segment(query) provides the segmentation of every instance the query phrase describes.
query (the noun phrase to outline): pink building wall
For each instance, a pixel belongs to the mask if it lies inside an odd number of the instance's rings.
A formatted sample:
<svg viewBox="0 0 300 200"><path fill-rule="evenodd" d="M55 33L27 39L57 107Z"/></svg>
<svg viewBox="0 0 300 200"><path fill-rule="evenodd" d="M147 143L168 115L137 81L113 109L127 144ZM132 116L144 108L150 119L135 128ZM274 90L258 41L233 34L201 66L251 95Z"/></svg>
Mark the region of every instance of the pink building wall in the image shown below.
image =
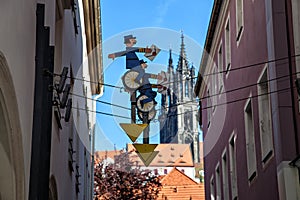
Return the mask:
<svg viewBox="0 0 300 200"><path fill-rule="evenodd" d="M202 101L202 128L204 135L204 154L206 199L212 199L210 195L211 187L210 182L212 176L215 181L217 164L221 172L221 200L225 193L223 186L224 182L222 171L222 156L225 151L228 164L230 162L229 153L230 146L229 141L233 133L236 137L236 160L238 195L238 199L286 199L282 191L287 191L285 187L281 185L282 180L286 180L284 173L294 173L297 169L288 165L298 154L296 146L300 142L295 140L295 135L299 133L297 125L300 121L299 116L297 98L297 94L294 88L293 91L295 108L292 107L293 103L290 87L286 20L285 15L285 0L263 1L243 1L244 22L243 31L239 42L235 41L237 37L236 28L236 1L231 0L227 1L215 1L205 47L214 62L218 65L218 46L222 42L223 64L225 60L225 30L226 20L230 17L231 57L231 69L227 74L222 73L224 95L217 95L216 102L211 103L217 106L212 114L209 126L207 115L208 110L207 86L211 87L214 74L209 69L214 65L205 63L205 56L202 57L200 72L204 80L199 88L194 89ZM256 84L267 63L270 92L272 130L273 138L273 153L266 163L262 162L258 98L258 88ZM244 109L249 96L251 96L254 129L256 164L256 176L250 183L248 180ZM292 26L292 18L290 1L288 1L289 30L291 39L293 37ZM232 199L232 183L230 179L231 170L229 165L228 170L229 177L228 184L229 199ZM293 38L290 46L291 55L294 55ZM292 73L295 74L295 63L291 60L293 69ZM265 63L267 61L282 59L286 59ZM216 184L214 184L214 193L216 193ZM222 7L218 10L221 2L223 2ZM234 89L238 89L233 92L227 92ZM295 81L295 75L291 78ZM296 172L295 180L298 178Z"/></svg>

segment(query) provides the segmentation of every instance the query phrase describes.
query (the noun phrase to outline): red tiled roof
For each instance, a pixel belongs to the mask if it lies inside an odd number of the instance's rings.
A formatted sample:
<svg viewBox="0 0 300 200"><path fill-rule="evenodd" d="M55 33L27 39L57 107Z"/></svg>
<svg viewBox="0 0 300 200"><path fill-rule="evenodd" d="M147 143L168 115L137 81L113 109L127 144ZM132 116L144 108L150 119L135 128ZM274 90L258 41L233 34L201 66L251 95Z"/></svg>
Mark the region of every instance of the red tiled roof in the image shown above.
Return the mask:
<svg viewBox="0 0 300 200"><path fill-rule="evenodd" d="M164 177L163 177L161 181L162 185L172 186L174 185L178 186L185 185L197 185L197 182L196 182L179 170L175 167Z"/></svg>
<svg viewBox="0 0 300 200"><path fill-rule="evenodd" d="M204 200L205 198L204 188L204 184L202 183L199 184L194 181L176 168L172 168L174 169L168 174L161 179L162 186L161 190L159 194L158 200L166 200L164 199L173 200L191 200L189 199L198 200Z"/></svg>

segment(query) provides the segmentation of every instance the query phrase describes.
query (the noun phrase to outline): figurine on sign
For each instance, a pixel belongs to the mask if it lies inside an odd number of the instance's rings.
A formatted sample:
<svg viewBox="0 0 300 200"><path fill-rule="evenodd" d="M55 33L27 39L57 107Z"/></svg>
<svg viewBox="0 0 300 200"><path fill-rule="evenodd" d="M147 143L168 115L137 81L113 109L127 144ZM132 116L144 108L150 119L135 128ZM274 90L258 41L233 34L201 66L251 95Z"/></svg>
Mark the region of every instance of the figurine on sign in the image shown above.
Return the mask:
<svg viewBox="0 0 300 200"><path fill-rule="evenodd" d="M137 90L140 94L137 98L137 110L144 112L149 112L154 108L157 103L155 100L157 93L151 89L153 88L158 88L161 92L165 87L159 84L150 84L149 78L161 80L164 79L159 75L146 73L145 70L148 66L144 60L140 60L137 53L144 53L144 56L152 62L161 50L153 44L150 48L146 47L147 48L135 47L137 42L136 38L132 34L124 36L124 43L126 47L126 50L109 54L107 58L116 59L114 58L125 56L126 58L126 66L125 68L129 70L122 76L123 85L125 86L125 91L135 95Z"/></svg>
<svg viewBox="0 0 300 200"><path fill-rule="evenodd" d="M114 53L108 55L108 58L114 59L117 57L126 56L126 69L131 69L140 65L138 55L137 57L136 53L146 53L147 55L150 54L153 56L157 55L155 50L153 53L153 49L149 48L145 48L135 47L134 46L137 42L136 37L135 37L132 35L127 35L125 36L124 37L124 44L126 45L126 49L127 50ZM153 55L154 54L156 55Z"/></svg>
<svg viewBox="0 0 300 200"><path fill-rule="evenodd" d="M158 75L146 73L145 70L148 66L146 61L142 60L140 60L139 63L140 65L132 69L134 71L138 72L138 74L134 81L139 84L141 85L138 89L141 95L146 95L147 97L147 98L142 100L141 103L142 108L144 107L144 103L145 104L152 101L156 104L155 98L157 94L156 92L151 89L156 86L152 84L150 84L149 78L156 79L160 79L162 78Z"/></svg>

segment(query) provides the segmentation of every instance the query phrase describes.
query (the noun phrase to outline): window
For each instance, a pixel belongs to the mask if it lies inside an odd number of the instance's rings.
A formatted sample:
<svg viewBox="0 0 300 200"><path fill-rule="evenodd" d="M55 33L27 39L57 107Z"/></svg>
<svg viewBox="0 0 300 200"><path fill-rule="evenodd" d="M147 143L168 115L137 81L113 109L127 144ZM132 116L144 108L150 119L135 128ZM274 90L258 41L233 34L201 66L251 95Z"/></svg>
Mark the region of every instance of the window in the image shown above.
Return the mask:
<svg viewBox="0 0 300 200"><path fill-rule="evenodd" d="M167 174L167 169L164 169L164 174Z"/></svg>
<svg viewBox="0 0 300 200"><path fill-rule="evenodd" d="M224 69L223 62L222 44L221 43L219 48L218 55L218 76L217 74L218 78L218 82L219 94L222 90L223 86L223 73Z"/></svg>
<svg viewBox="0 0 300 200"><path fill-rule="evenodd" d="M294 38L293 36L294 46L294 53L295 55L299 55L300 53L300 25L299 27L300 21L300 11L299 13L300 8L300 4L299 0L292 0L292 5L293 21L293 30ZM300 57L298 56L294 58L296 63L296 71L299 72L300 72ZM300 111L300 100L298 105L299 109L299 113ZM300 78L300 75L298 74L297 73L297 77Z"/></svg>
<svg viewBox="0 0 300 200"><path fill-rule="evenodd" d="M70 63L70 84L72 85L72 89L73 89L75 81L74 74L73 70L72 63Z"/></svg>
<svg viewBox="0 0 300 200"><path fill-rule="evenodd" d="M230 18L228 18L225 28L225 65L226 75L227 75L230 69L231 65L231 45L230 28Z"/></svg>
<svg viewBox="0 0 300 200"><path fill-rule="evenodd" d="M217 93L218 89L218 74L217 67L215 64L213 68L212 81L212 103L213 105L212 112L216 111L215 110L216 106L215 106L217 102L216 101L217 98L215 98L219 95L217 95L218 91Z"/></svg>
<svg viewBox="0 0 300 200"><path fill-rule="evenodd" d="M208 89L207 94L207 98L208 96L207 101L207 110L206 108L207 116L207 127L211 126L210 125L211 113L212 107L211 109L212 104L211 95L210 97L210 92Z"/></svg>
<svg viewBox="0 0 300 200"><path fill-rule="evenodd" d="M263 163L266 163L272 155L273 151L273 144L272 127L271 118L270 105L269 88L268 75L267 66L266 66L258 82L258 97L259 119L260 135L261 147L261 151L262 159Z"/></svg>
<svg viewBox="0 0 300 200"><path fill-rule="evenodd" d="M187 80L185 80L185 97L188 97L189 95L189 81Z"/></svg>
<svg viewBox="0 0 300 200"><path fill-rule="evenodd" d="M255 141L254 128L253 119L253 115L251 102L252 102L250 98L249 98L246 104L244 111L245 128L246 142L247 163L248 171L248 179L250 183L254 178L256 175L256 158Z"/></svg>
<svg viewBox="0 0 300 200"><path fill-rule="evenodd" d="M215 195L214 180L212 175L210 182L210 195L211 199L210 197L211 200L215 200Z"/></svg>
<svg viewBox="0 0 300 200"><path fill-rule="evenodd" d="M216 200L221 200L221 183L220 172L219 163L216 169L216 173L215 171L216 175L215 175L216 177Z"/></svg>
<svg viewBox="0 0 300 200"><path fill-rule="evenodd" d="M158 169L154 169L154 174L157 175L158 175Z"/></svg>
<svg viewBox="0 0 300 200"><path fill-rule="evenodd" d="M183 86L183 82L181 76L179 79L180 83L179 81L180 89L180 90L178 91L183 92L183 88L184 90ZM182 102L183 94L178 93L181 95L179 97ZM178 79L177 78L177 80L178 80Z"/></svg>
<svg viewBox="0 0 300 200"><path fill-rule="evenodd" d="M230 168L230 175L231 185L232 199L236 200L238 195L237 184L237 179L236 158L236 137L233 133L229 141L229 150Z"/></svg>
<svg viewBox="0 0 300 200"><path fill-rule="evenodd" d="M222 155L222 178L223 194L223 198L224 200L228 200L229 199L229 195L228 190L229 190L228 185L228 165L226 153L226 149Z"/></svg>
<svg viewBox="0 0 300 200"><path fill-rule="evenodd" d="M244 24L244 18L243 14L244 16L243 5L243 0L236 0L236 41L239 42L242 35L242 34L244 27L243 28Z"/></svg>

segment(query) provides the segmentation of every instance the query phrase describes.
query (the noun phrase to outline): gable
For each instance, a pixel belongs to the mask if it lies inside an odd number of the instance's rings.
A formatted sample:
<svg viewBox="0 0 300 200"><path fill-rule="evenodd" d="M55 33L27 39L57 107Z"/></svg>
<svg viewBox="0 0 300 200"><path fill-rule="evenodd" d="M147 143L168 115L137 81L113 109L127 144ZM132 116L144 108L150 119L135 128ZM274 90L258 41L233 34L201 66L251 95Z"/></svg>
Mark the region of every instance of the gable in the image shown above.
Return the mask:
<svg viewBox="0 0 300 200"><path fill-rule="evenodd" d="M199 185L196 182L180 171L176 168L173 168L171 172L165 176L163 177L162 182L161 180L162 185L166 186L173 186L192 185Z"/></svg>

